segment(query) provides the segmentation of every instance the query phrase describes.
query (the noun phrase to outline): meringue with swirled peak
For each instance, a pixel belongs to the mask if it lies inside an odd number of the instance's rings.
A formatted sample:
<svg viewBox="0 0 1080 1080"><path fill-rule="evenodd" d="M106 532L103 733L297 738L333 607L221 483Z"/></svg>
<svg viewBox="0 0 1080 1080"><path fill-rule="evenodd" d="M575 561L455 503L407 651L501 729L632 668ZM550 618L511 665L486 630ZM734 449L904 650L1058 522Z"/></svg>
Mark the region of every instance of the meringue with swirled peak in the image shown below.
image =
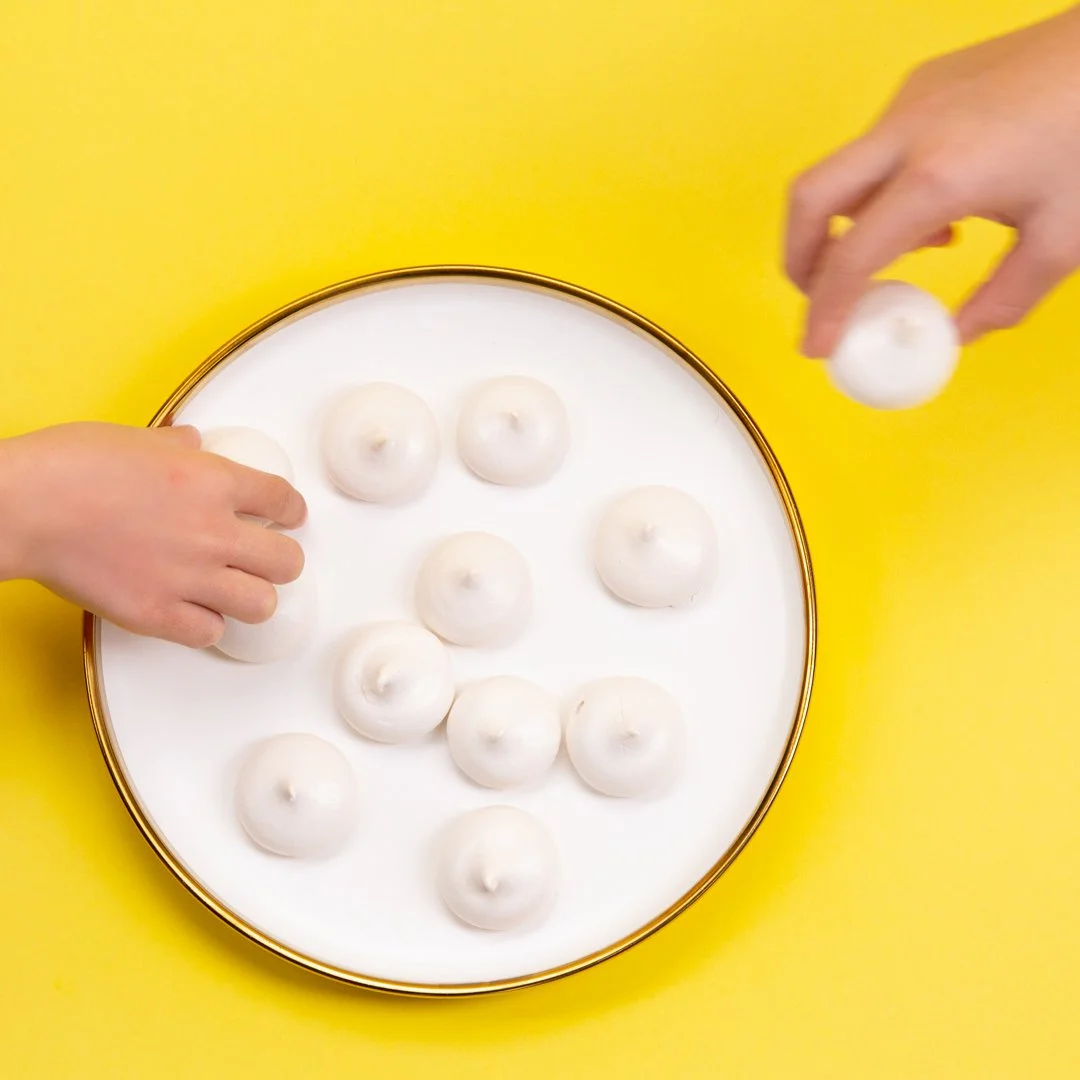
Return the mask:
<svg viewBox="0 0 1080 1080"><path fill-rule="evenodd" d="M587 784L603 794L618 797L640 796L663 788L672 782L682 765L684 756L684 727L680 707L667 692L652 682L636 677L618 677L595 681L582 689L570 710L565 734L568 753L574 768Z"/></svg>
<svg viewBox="0 0 1080 1080"><path fill-rule="evenodd" d="M342 752L330 743L314 735L298 733L274 736L255 745L248 753L237 775L235 805L241 825L254 842L271 853L297 858L324 856L340 851L348 839L356 822L358 797L355 774Z"/></svg>
<svg viewBox="0 0 1080 1080"><path fill-rule="evenodd" d="M327 417L322 431L322 448L324 463L331 480L345 494L366 502L399 504L414 500L431 484L441 454L439 431L431 410L419 396L404 387L389 383L370 383L350 391L337 401Z"/></svg>
<svg viewBox="0 0 1080 1080"><path fill-rule="evenodd" d="M483 930L502 931L538 925L552 907L558 890L559 864L557 849L547 830L534 817L519 809L507 806L492 806L464 814L452 822L439 837L436 862L436 883L445 905L464 923Z"/></svg>
<svg viewBox="0 0 1080 1080"><path fill-rule="evenodd" d="M453 535L439 542L423 561L417 579L415 597L417 610L423 622L444 640L463 646L481 646L507 643L520 633L532 609L532 587L528 566L519 551L505 539L481 531Z"/></svg>
<svg viewBox="0 0 1080 1080"><path fill-rule="evenodd" d="M232 426L211 429L201 434L201 449L253 469L281 477L291 484L294 480L294 470L291 460L277 441L263 432L249 427Z"/></svg>
<svg viewBox="0 0 1080 1080"><path fill-rule="evenodd" d="M564 460L569 444L569 423L564 405L553 389L538 380L521 376L508 376L488 380L474 389L467 399L459 417L457 436L459 453L468 468L481 478L500 485L531 486L541 484L552 477Z"/></svg>
<svg viewBox="0 0 1080 1080"><path fill-rule="evenodd" d="M857 305L839 343L826 364L832 383L851 399L877 409L905 409L928 402L944 390L957 368L960 349L959 331L950 312L935 296L905 282L885 281L874 283Z"/></svg>
<svg viewBox="0 0 1080 1080"><path fill-rule="evenodd" d="M646 486L625 494L610 505L600 521L594 544L595 566L602 581L613 594L630 604L648 608L674 607L692 604L712 585L718 570L718 540L713 522L701 504L684 492L667 486Z"/></svg>
<svg viewBox="0 0 1080 1080"><path fill-rule="evenodd" d="M334 675L334 698L341 716L360 734L380 742L397 743L415 740L434 730L446 716L454 699L455 687L451 662L447 648L434 634L421 626L400 622L387 622L370 625L359 630L342 651Z"/></svg>
<svg viewBox="0 0 1080 1080"><path fill-rule="evenodd" d="M477 783L490 788L508 788L536 782L552 767L561 745L562 727L558 706L550 695L532 682L515 676L498 676L470 684L459 694L447 718L446 734L451 755L461 771Z"/></svg>

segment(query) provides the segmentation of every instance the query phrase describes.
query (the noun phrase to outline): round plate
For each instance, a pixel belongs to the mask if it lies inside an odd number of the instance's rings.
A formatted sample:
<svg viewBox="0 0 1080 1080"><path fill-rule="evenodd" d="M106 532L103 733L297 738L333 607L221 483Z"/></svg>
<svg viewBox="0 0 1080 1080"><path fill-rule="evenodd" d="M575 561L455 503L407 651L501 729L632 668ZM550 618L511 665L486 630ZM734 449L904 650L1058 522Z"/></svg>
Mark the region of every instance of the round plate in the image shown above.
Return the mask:
<svg viewBox="0 0 1080 1080"><path fill-rule="evenodd" d="M815 644L814 593L806 544L792 496L775 458L749 416L718 378L675 340L639 316L586 290L529 274L473 266L394 271L336 285L273 314L220 349L181 386L153 422L253 426L277 437L292 458L311 516L300 536L321 595L318 637L301 659L256 667L138 637L88 617L84 655L95 726L116 785L143 834L183 884L232 926L279 954L318 972L376 989L435 995L476 993L533 984L582 969L639 942L692 903L727 867L761 822L791 762L808 704ZM684 776L672 792L643 800L608 799L585 788L563 755L545 783L532 790L500 793L479 789L454 769L441 730L418 746L383 746L358 737L334 714L329 678L337 649L353 627L381 619L413 618L412 586L418 562L434 540L473 528L504 535L526 555L536 584L536 610L525 637L508 648L452 651L459 683L504 672L533 679L563 700L593 678L630 673L653 679L678 698L687 719L689 750ZM436 833L458 813L498 802L526 808L549 828L561 852L562 882L557 907L542 926L525 932L494 934L467 928L445 911L432 885L431 846ZM236 764L253 740L290 731L309 731L335 742L356 769L362 793L360 824L344 852L321 862L268 856L247 841L232 808ZM591 539L600 511L614 495L641 484L669 484L695 495L714 518L721 540L722 576L708 599L687 610L641 610L616 602L599 583L591 564ZM371 380L395 381L415 390L433 407L444 432L444 454L433 487L416 504L394 509L355 502L336 492L323 474L318 451L321 416L343 387ZM463 396L478 380L509 373L537 376L559 392L571 417L573 445L561 472L539 489L509 489L483 483L468 472L454 453L454 423Z"/></svg>

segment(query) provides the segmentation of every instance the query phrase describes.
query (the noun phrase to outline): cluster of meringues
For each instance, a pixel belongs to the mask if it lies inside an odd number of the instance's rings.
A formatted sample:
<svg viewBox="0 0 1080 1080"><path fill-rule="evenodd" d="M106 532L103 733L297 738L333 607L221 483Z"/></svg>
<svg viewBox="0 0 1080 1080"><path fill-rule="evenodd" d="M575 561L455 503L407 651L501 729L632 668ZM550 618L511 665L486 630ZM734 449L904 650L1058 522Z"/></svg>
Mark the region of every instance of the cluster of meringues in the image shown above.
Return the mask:
<svg viewBox="0 0 1080 1080"><path fill-rule="evenodd" d="M424 738L444 723L450 755L462 773L484 788L503 790L536 785L554 764L564 741L572 765L587 785L606 795L629 798L661 790L675 780L685 754L681 708L663 688L638 677L603 678L580 688L564 714L551 694L524 678L503 674L459 687L455 681L450 646L473 648L505 644L523 632L533 606L528 563L510 542L488 533L468 532L447 536L432 547L421 564L414 589L418 622L379 622L356 629L337 660L333 691L338 712L358 734L378 742L406 744ZM455 818L439 837L436 880L446 906L465 924L494 931L536 924L550 910L557 891L560 859L547 829L534 817L512 806L494 805ZM357 817L360 793L352 767L338 747L315 735L298 733L273 737L252 747L238 772L236 803L241 824L259 847L284 856L328 856L345 846ZM610 592L631 605L656 608L687 606L706 592L717 574L716 528L701 504L677 489L655 486L636 489L612 501L600 519L593 551L597 573ZM374 382L349 391L332 408L322 430L323 463L330 478L343 493L368 503L401 504L418 498L433 481L442 445L435 417L421 398L403 386ZM457 448L466 466L481 479L499 485L532 486L550 479L563 463L571 437L566 408L552 388L529 377L495 377L474 388L458 417ZM218 649L235 659L264 664L295 654L313 637L317 601L307 573L280 589L277 612L266 624L246 625L230 620ZM204 449L292 480L293 468L281 446L260 431L227 427L204 434Z"/></svg>

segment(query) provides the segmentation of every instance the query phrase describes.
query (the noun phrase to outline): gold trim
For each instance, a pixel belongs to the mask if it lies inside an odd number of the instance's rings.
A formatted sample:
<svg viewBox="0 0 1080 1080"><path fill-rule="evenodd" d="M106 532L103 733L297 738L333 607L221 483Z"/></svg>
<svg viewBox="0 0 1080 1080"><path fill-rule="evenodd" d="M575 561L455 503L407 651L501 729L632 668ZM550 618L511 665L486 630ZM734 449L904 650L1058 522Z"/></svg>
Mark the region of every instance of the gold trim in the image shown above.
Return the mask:
<svg viewBox="0 0 1080 1080"><path fill-rule="evenodd" d="M785 510L801 566L804 593L806 646L801 694L782 757L768 789L739 836L706 875L668 909L631 934L597 952L555 968L515 978L482 983L431 985L406 983L353 973L300 953L276 941L246 921L206 889L170 849L139 802L125 774L118 749L113 745L99 669L97 617L84 615L83 657L88 697L96 734L111 777L130 815L154 851L187 890L216 915L251 940L303 968L343 982L382 992L435 998L487 994L546 983L588 969L645 940L698 900L719 878L747 844L775 800L792 762L806 719L813 681L817 644L817 622L814 577L803 524L787 480L769 444L749 414L720 378L679 341L645 318L607 298L559 280L527 272L473 265L439 265L387 271L346 280L291 302L247 328L212 354L182 383L150 422L152 427L168 424L179 408L203 382L267 330L349 294L426 278L477 280L488 279L558 294L599 309L664 345L709 385L748 432L770 473Z"/></svg>

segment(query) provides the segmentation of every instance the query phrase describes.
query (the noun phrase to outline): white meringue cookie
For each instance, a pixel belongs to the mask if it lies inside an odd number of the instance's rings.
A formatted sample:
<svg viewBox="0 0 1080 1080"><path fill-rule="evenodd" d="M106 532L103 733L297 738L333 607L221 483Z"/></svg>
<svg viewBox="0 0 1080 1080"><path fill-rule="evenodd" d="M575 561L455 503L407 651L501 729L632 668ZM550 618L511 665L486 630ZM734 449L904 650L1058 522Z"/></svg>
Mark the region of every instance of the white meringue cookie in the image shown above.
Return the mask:
<svg viewBox="0 0 1080 1080"><path fill-rule="evenodd" d="M294 470L291 460L277 441L261 431L246 427L233 426L211 429L201 434L201 449L253 469L281 477L290 483L294 482Z"/></svg>
<svg viewBox="0 0 1080 1080"><path fill-rule="evenodd" d="M443 639L460 645L476 646L506 643L518 635L530 614L532 605L532 586L527 564L518 550L506 540L486 533L472 532L453 535L439 542L426 557L419 571L416 587L416 607L423 622Z"/></svg>
<svg viewBox="0 0 1080 1080"><path fill-rule="evenodd" d="M254 746L241 766L236 783L236 808L241 825L256 844L273 853L298 858L331 855L343 846L354 828L357 812L357 786L354 772L341 751L325 740L309 734L289 734L272 737Z"/></svg>
<svg viewBox="0 0 1080 1080"><path fill-rule="evenodd" d="M507 930L537 924L549 911L557 894L559 873L557 849L546 829L531 815L510 806L491 806L466 814L453 821L439 838L436 871L438 889L449 910L466 924L485 930Z"/></svg>
<svg viewBox="0 0 1080 1080"><path fill-rule="evenodd" d="M374 740L393 743L415 740L435 729L446 716L454 699L455 686L449 653L437 636L420 626L397 621L364 626L351 640L341 654L334 676L335 701L343 717L356 731Z"/></svg>
<svg viewBox="0 0 1080 1080"><path fill-rule="evenodd" d="M861 403L877 409L903 409L926 403L944 390L954 374L959 360L960 342L957 327L950 312L934 296L908 283L880 282L871 287L857 305L845 331L827 366L832 382L841 392Z"/></svg>
<svg viewBox="0 0 1080 1080"><path fill-rule="evenodd" d="M653 683L636 677L600 679L583 688L570 711L566 731L567 748L572 764L585 782L601 793L618 797L634 797L660 789L672 781L683 763L685 739L681 710L668 693Z"/></svg>
<svg viewBox="0 0 1080 1080"><path fill-rule="evenodd" d="M391 383L371 383L352 390L343 396L330 411L323 428L322 445L324 463L331 480L343 492L359 500L376 503L404 503L418 497L432 481L440 455L440 437L434 416L422 399L406 388Z"/></svg>
<svg viewBox="0 0 1080 1080"><path fill-rule="evenodd" d="M562 737L562 726L558 707L551 696L533 683L513 675L484 679L465 688L454 703L447 719L447 739L451 754L459 768L474 781L489 788L505 788L534 783L550 769L558 753Z"/></svg>
<svg viewBox="0 0 1080 1080"><path fill-rule="evenodd" d="M670 487L649 486L634 490L615 501L603 515L596 535L594 549L595 565L601 579L612 593L631 604L649 608L683 606L694 602L714 581L718 567L718 544L715 526L703 507L686 493Z"/></svg>
<svg viewBox="0 0 1080 1080"><path fill-rule="evenodd" d="M460 414L457 431L459 453L467 466L480 478L502 485L532 486L548 480L563 462L569 445L569 423L564 405L556 393L545 384L529 377L509 376L490 380L473 389Z"/></svg>

